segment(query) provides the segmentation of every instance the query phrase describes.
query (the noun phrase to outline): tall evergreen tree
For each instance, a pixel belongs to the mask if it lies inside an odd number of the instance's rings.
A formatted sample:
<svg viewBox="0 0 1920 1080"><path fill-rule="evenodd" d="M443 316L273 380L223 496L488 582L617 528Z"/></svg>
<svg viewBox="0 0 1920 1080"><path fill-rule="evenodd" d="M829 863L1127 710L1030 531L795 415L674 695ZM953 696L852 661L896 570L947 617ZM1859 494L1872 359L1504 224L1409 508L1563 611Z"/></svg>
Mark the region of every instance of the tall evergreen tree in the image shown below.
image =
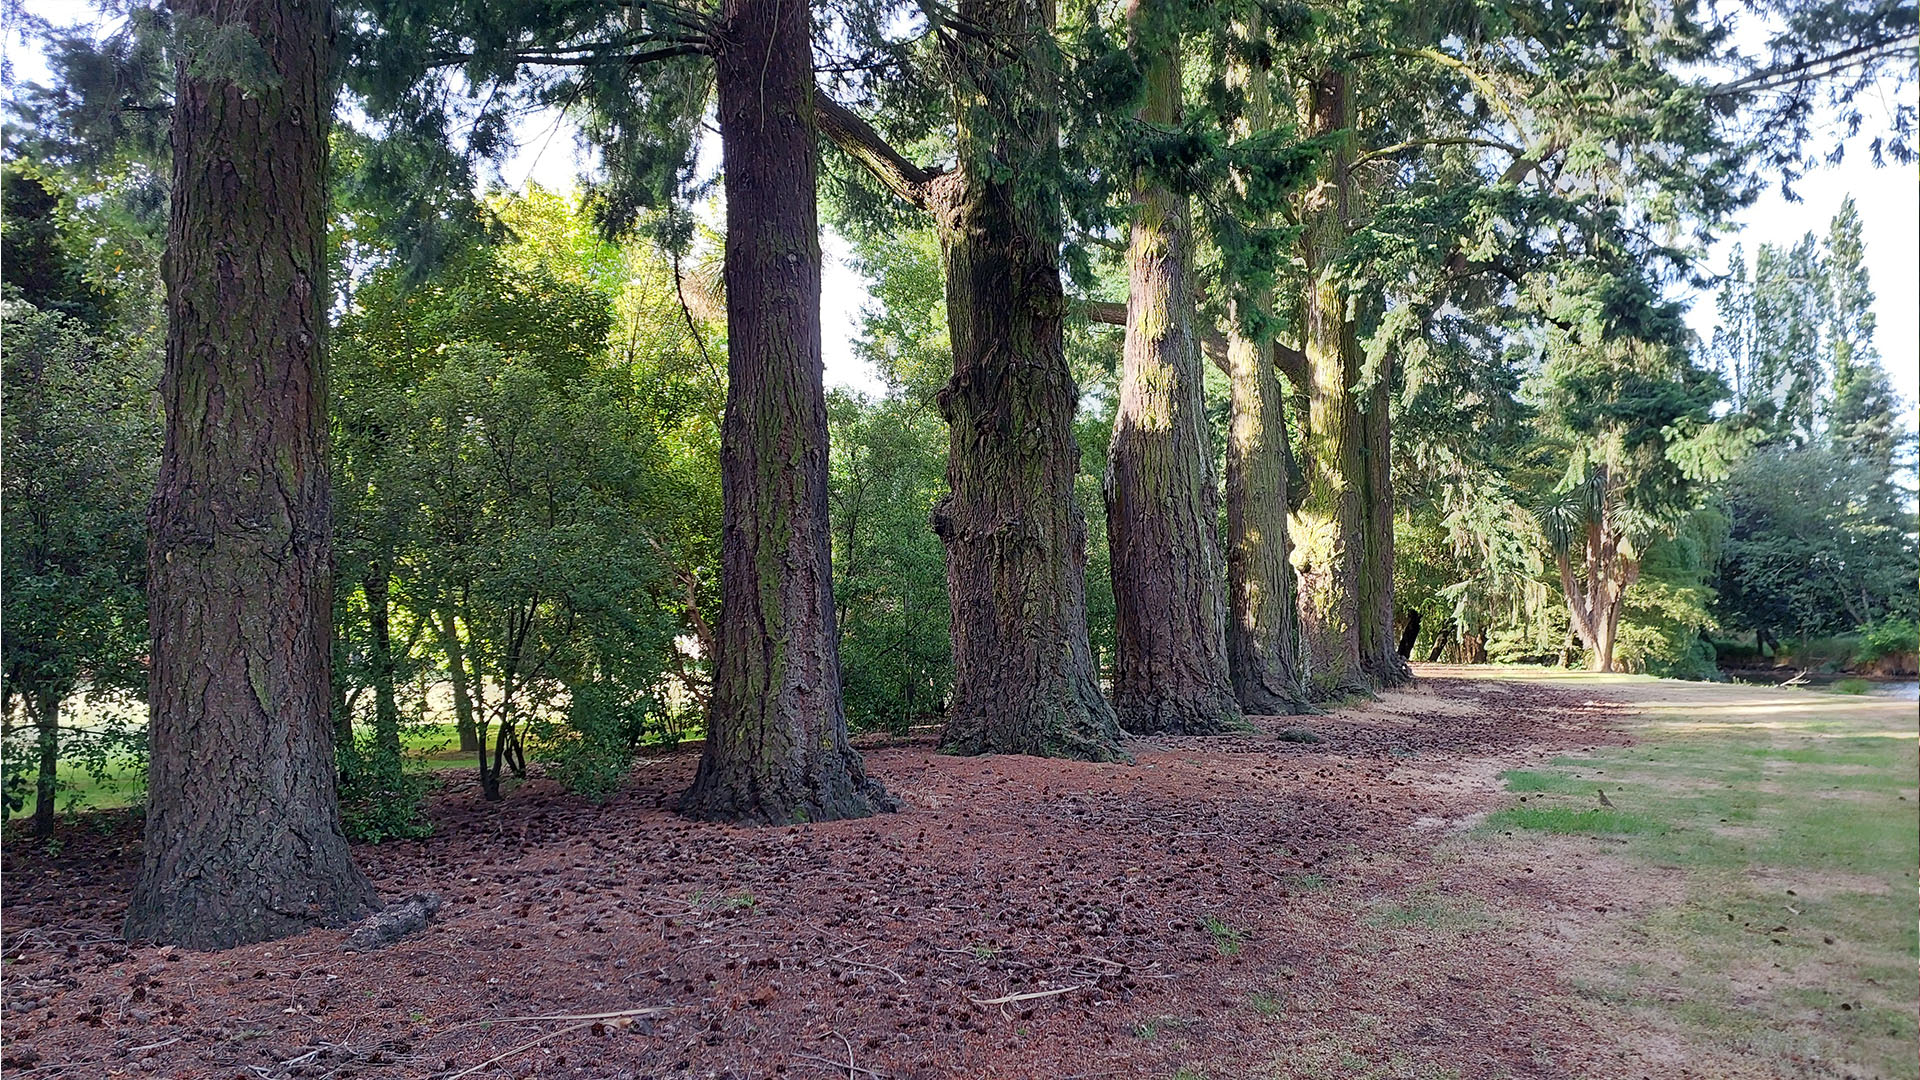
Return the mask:
<svg viewBox="0 0 1920 1080"><path fill-rule="evenodd" d="M127 937L215 949L353 921L377 906L375 891L351 860L335 800L330 702L330 524L325 381L327 141L334 99L330 6L318 0L239 4L213 0L183 5L176 15L199 39L180 62L172 113L172 201L165 264L168 327L162 391L167 435L152 512L149 575L151 650L151 769L142 861L125 920Z"/></svg>
<svg viewBox="0 0 1920 1080"><path fill-rule="evenodd" d="M1273 268L1262 264L1247 275L1256 279L1228 292L1225 362L1230 391L1225 459L1226 547L1228 600L1227 651L1234 694L1243 711L1252 714L1294 713L1306 709L1298 649L1299 623L1289 541L1290 457L1283 391L1276 361L1284 348L1295 359L1293 379L1303 382L1304 357L1273 339ZM1245 53L1227 72L1241 91L1239 137L1250 140L1270 139L1277 125L1273 95L1275 77L1268 15L1256 6L1239 17L1232 30ZM1254 197L1258 179L1247 175L1239 184L1248 226L1266 225L1270 216Z"/></svg>
<svg viewBox="0 0 1920 1080"><path fill-rule="evenodd" d="M1134 733L1212 734L1227 729L1241 718L1229 679L1225 631L1224 575L1215 532L1218 502L1202 394L1203 374L1194 327L1193 234L1189 196L1146 168L1135 179L1134 208L1127 259L1130 289L1123 365L1105 488L1118 647L1113 691L1120 725ZM1136 0L1130 14L1132 41L1145 75L1145 98L1138 119L1155 129L1176 131L1182 122L1179 2Z"/></svg>
<svg viewBox="0 0 1920 1080"><path fill-rule="evenodd" d="M827 422L821 349L820 278L810 10L805 4L768 0L728 0L715 57L726 187L726 300L728 316L728 398L722 430L722 602L709 731L697 777L681 803L683 812L701 818L777 823L865 816L895 806L847 742L830 563Z"/></svg>
<svg viewBox="0 0 1920 1080"><path fill-rule="evenodd" d="M947 495L934 510L933 524L947 548L954 682L943 745L961 753L1023 753L1106 761L1122 757L1115 714L1096 685L1086 620L1086 523L1073 491L1080 458L1072 424L1078 394L1065 355L1061 246L1063 222L1058 104L1060 73L1051 0L963 0L940 36L942 84L956 122L955 165L949 173L912 164L854 112L831 104L821 113L831 139L899 199L933 214L943 249L953 374L938 400L951 429Z"/></svg>
<svg viewBox="0 0 1920 1080"><path fill-rule="evenodd" d="M428 5L378 0L365 4L370 32L358 43L366 65L357 78L376 114L394 121L409 138L392 144L431 161L446 160L456 181L465 177L466 157L500 153L510 110L529 102L573 110L606 166L592 193L607 227L622 230L650 212L676 243L690 226L677 205L690 194L694 137L711 85L717 85L728 221L726 260L729 391L722 431L723 509L720 618L706 752L682 809L698 817L762 823L857 816L892 806L847 742L834 628L827 492L827 432L820 340L811 25L808 5L736 0L714 14L663 2L530 8L519 4ZM497 87L471 117L455 118L445 69L455 66L470 84Z"/></svg>

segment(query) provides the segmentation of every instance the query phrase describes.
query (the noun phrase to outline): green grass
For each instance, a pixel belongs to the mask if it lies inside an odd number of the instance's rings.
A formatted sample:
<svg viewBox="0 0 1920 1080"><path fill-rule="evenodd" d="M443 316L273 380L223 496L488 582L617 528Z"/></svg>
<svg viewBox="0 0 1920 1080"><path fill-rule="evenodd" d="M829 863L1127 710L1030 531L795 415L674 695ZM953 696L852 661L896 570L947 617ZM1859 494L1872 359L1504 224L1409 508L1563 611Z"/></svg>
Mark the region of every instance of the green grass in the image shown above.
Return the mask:
<svg viewBox="0 0 1920 1080"><path fill-rule="evenodd" d="M1202 928L1212 937L1217 951L1222 957L1232 957L1240 954L1247 936L1246 932L1235 928L1215 916L1207 915L1201 921Z"/></svg>
<svg viewBox="0 0 1920 1080"><path fill-rule="evenodd" d="M1916 930L1915 872L1920 863L1920 762L1912 708L1802 691L1768 691L1756 701L1748 687L1689 691L1639 725L1636 744L1557 759L1549 767L1506 774L1514 803L1487 818L1481 835L1593 837L1600 850L1636 865L1666 888L1681 884L1685 899L1648 904L1632 930L1645 944L1606 959L1579 976L1587 994L1614 1007L1665 1015L1690 1037L1751 1060L1771 1074L1809 1077L1852 1073L1914 1080L1920 1073L1913 1048L1920 1036L1912 1003L1920 998L1920 930ZM1599 805L1602 789L1614 807Z"/></svg>
<svg viewBox="0 0 1920 1080"><path fill-rule="evenodd" d="M1664 833L1670 828L1667 823L1644 815L1628 814L1595 806L1584 809L1557 806L1551 807L1506 809L1489 816L1484 827L1492 829L1530 829L1561 834L1598 835L1638 835Z"/></svg>

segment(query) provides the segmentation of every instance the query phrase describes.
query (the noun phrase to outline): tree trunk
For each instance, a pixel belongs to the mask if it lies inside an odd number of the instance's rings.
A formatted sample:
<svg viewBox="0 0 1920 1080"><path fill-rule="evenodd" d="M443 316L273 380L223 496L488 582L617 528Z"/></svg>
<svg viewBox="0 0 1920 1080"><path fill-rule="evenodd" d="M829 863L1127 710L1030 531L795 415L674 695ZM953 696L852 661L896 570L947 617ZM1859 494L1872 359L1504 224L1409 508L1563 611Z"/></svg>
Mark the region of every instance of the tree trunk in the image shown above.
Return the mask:
<svg viewBox="0 0 1920 1080"><path fill-rule="evenodd" d="M1410 611L1404 628L1401 633L1397 649L1398 653L1403 660L1410 660L1417 643L1423 620L1421 611L1417 608Z"/></svg>
<svg viewBox="0 0 1920 1080"><path fill-rule="evenodd" d="M124 928L128 938L216 949L355 921L377 907L376 892L353 863L338 819L330 716L330 534L324 369L327 140L332 108L330 11L318 0L191 0L174 12L251 32L276 78L250 88L180 65L172 115L172 202L165 262L168 332L162 389L167 435L150 523L151 765L143 857Z"/></svg>
<svg viewBox="0 0 1920 1080"><path fill-rule="evenodd" d="M716 67L726 198L725 286L729 336L728 395L722 429L722 608L707 737L696 780L681 801L682 812L700 819L779 824L865 816L895 805L847 741L831 586L827 427L823 378L810 8L779 0L726 0Z"/></svg>
<svg viewBox="0 0 1920 1080"><path fill-rule="evenodd" d="M1349 151L1344 147L1326 156L1318 182L1305 194L1303 251L1307 280L1305 352L1309 363L1309 415L1305 443L1307 491L1292 520L1293 560L1298 574L1304 681L1313 698L1325 701L1371 690L1360 654L1360 613L1362 561L1366 541L1364 427L1354 389L1361 377L1361 356L1354 327L1347 312L1347 290L1333 265L1345 243L1350 214ZM1307 112L1312 135L1327 136L1347 128L1352 96L1343 73L1325 73L1310 88Z"/></svg>
<svg viewBox="0 0 1920 1080"><path fill-rule="evenodd" d="M60 697L49 692L31 695L34 706L38 760L33 835L44 838L52 835L57 805L57 781Z"/></svg>
<svg viewBox="0 0 1920 1080"><path fill-rule="evenodd" d="M363 579L363 589L368 607L371 638L371 655L376 701L376 711L374 728L376 750L394 764L401 759L400 720L395 683L395 670L390 627L390 574L385 563L375 560Z"/></svg>
<svg viewBox="0 0 1920 1080"><path fill-rule="evenodd" d="M1236 301L1230 306L1226 356L1230 393L1225 479L1227 514L1226 573L1230 608L1225 631L1231 686L1244 713L1260 715L1297 714L1308 709L1298 670L1298 618L1289 555L1289 452L1283 393L1269 341L1250 339L1245 332L1248 322L1264 323L1266 311L1243 312ZM1271 73L1262 66L1239 68L1247 101L1246 134L1257 133L1271 128ZM1262 15L1254 12L1247 37L1263 41ZM1272 302L1267 295L1256 302L1264 308Z"/></svg>
<svg viewBox="0 0 1920 1080"><path fill-rule="evenodd" d="M1192 326L1195 303L1191 279L1192 239L1188 200L1144 173L1136 180L1134 217L1128 256L1130 287L1123 367L1104 489L1116 615L1115 709L1122 729L1138 734L1216 734L1242 721L1228 672L1221 559L1214 530L1218 504L1207 440L1199 354ZM1178 35L1153 0L1135 0L1131 14L1136 47L1152 59L1146 71L1147 97L1140 120L1163 129L1178 125L1180 116Z"/></svg>
<svg viewBox="0 0 1920 1080"><path fill-rule="evenodd" d="M1056 82L1035 51L1021 52L1023 71L1009 77L1002 40L1023 40L1051 29L1052 5L1044 0L962 0L960 20L990 32L955 39L958 174L944 179L935 201L943 241L954 374L938 400L950 428L949 493L934 509L931 524L946 546L955 686L942 745L954 753L1022 753L1099 761L1122 760L1118 725L1095 680L1085 610L1086 523L1073 493L1080 456L1072 425L1078 394L1065 357L1059 250L1062 216L1051 196L1033 194L1020 175L1046 166L1056 152L1057 122L1039 94L1017 93L1010 113L997 93L991 103L975 81L1021 78L1035 88ZM976 129L969 114L998 107L991 132Z"/></svg>
<svg viewBox="0 0 1920 1080"><path fill-rule="evenodd" d="M1575 573L1569 544L1556 551L1556 562L1569 612L1571 629L1591 652L1588 669L1598 672L1613 672L1618 623L1624 606L1624 593L1637 581L1641 564L1628 538L1619 531L1612 504L1610 470L1602 470L1597 480L1600 486L1599 511L1585 526L1582 553L1582 576Z"/></svg>
<svg viewBox="0 0 1920 1080"><path fill-rule="evenodd" d="M462 753L473 753L479 750L480 744L463 648L458 633L457 619L449 607L434 614L443 652L447 660L459 741L459 748Z"/></svg>
<svg viewBox="0 0 1920 1080"><path fill-rule="evenodd" d="M1390 352L1380 360L1362 417L1365 468L1362 501L1365 525L1359 602L1361 659L1369 684L1377 688L1402 685L1413 680L1412 671L1395 643L1394 549L1395 506L1391 480L1391 408L1395 360Z"/></svg>

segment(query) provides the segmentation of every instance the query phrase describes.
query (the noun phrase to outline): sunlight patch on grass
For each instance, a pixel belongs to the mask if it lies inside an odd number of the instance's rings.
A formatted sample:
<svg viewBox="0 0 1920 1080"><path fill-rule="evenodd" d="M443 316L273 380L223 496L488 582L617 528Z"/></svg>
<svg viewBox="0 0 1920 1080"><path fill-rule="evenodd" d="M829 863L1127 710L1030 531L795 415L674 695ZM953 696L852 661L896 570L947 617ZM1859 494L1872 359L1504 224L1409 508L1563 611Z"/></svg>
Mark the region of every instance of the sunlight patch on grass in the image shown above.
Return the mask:
<svg viewBox="0 0 1920 1080"><path fill-rule="evenodd" d="M1920 1072L1912 1047L1920 1036L1912 1004L1920 995L1920 940L1913 899L1920 854L1919 723L1911 706L1786 691L1755 695L1726 687L1675 687L1640 703L1650 717L1630 724L1639 743L1558 759L1547 767L1506 774L1515 802L1490 817L1481 829L1607 838L1609 857L1625 859L1683 892L1684 901L1653 904L1625 929L1641 942L1631 951L1591 956L1573 978L1595 1002L1666 1017L1690 1038L1783 1076L1874 1075L1914 1080ZM1663 970L1642 970L1649 957L1673 957ZM1597 805L1601 789L1613 807Z"/></svg>

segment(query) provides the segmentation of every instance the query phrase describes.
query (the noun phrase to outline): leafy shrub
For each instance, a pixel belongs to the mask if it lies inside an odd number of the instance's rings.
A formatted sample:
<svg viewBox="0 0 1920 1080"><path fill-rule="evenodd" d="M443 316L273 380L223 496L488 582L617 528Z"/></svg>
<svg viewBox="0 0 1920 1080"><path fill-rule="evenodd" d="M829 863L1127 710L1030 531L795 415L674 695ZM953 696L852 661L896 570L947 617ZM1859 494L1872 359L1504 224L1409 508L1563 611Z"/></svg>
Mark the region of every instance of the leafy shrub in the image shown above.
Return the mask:
<svg viewBox="0 0 1920 1080"><path fill-rule="evenodd" d="M1854 677L1837 680L1830 688L1834 692L1849 695L1863 695L1869 692L1872 685L1868 680Z"/></svg>
<svg viewBox="0 0 1920 1080"><path fill-rule="evenodd" d="M1920 620L1889 617L1863 627L1860 634L1860 643L1855 654L1857 661L1871 662L1891 657L1920 653Z"/></svg>
<svg viewBox="0 0 1920 1080"><path fill-rule="evenodd" d="M90 700L85 724L62 723L58 739L58 765L56 797L69 813L104 802L129 804L137 809L145 804L149 755L144 704L128 697L97 695ZM0 738L0 820L22 813L36 793L39 779L39 731L34 724L8 724ZM85 786L77 782L80 775L88 778ZM67 715L71 716L75 708L69 704Z"/></svg>
<svg viewBox="0 0 1920 1080"><path fill-rule="evenodd" d="M632 697L611 684L593 683L575 688L565 723L535 722L535 758L545 765L548 773L568 791L600 804L613 796L632 769L638 746L649 733L649 719L654 710L652 700Z"/></svg>
<svg viewBox="0 0 1920 1080"><path fill-rule="evenodd" d="M424 803L431 779L424 775L406 772L404 757L382 749L371 735L336 744L336 758L339 770L338 793L343 829L350 840L372 843L393 839L420 839L432 834L432 825L424 816Z"/></svg>

